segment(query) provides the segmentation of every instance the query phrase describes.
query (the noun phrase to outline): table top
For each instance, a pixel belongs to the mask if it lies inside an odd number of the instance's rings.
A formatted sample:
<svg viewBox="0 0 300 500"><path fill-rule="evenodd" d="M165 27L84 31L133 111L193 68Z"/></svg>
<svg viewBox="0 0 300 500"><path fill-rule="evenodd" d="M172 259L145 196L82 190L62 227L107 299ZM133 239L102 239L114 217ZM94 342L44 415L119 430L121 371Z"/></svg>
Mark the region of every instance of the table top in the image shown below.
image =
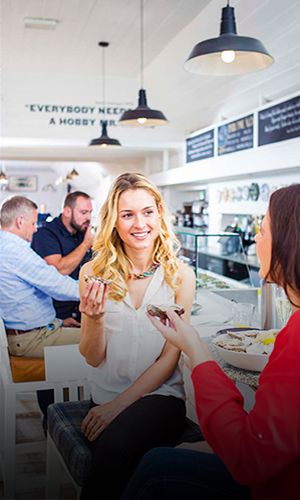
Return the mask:
<svg viewBox="0 0 300 500"><path fill-rule="evenodd" d="M211 351L213 356L219 365L222 369L229 377L231 379L235 382L240 382L249 385L252 389L256 390L259 384L259 380L260 372L253 371L249 370L245 370L240 368L235 367L227 363L218 355L211 342L209 342L209 347Z"/></svg>
<svg viewBox="0 0 300 500"><path fill-rule="evenodd" d="M258 386L258 380L261 372L250 371L238 368L235 367L227 363L219 356L211 343L211 339L220 329L234 327L232 323L233 316L232 307L232 302L225 298L208 291L202 291L201 294L197 293L197 301L203 306L199 314L191 317L191 323L197 331L200 337L207 341L208 341L212 353L217 362L223 370L233 381L245 383L255 390Z"/></svg>

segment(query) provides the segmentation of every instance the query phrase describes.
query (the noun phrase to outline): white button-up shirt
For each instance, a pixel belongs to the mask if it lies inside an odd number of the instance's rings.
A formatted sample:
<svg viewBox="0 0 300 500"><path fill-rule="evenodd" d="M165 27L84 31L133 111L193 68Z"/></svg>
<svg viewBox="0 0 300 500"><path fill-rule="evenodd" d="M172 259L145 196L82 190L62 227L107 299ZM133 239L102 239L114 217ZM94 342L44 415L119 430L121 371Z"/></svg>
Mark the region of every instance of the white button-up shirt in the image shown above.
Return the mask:
<svg viewBox="0 0 300 500"><path fill-rule="evenodd" d="M30 243L16 235L4 230L0 230L0 315L4 321L6 328L12 328L26 330L43 326L54 321L56 316L52 302L52 298L59 300L79 300L78 282L67 276L60 274L55 267L48 264L30 248Z"/></svg>
<svg viewBox="0 0 300 500"><path fill-rule="evenodd" d="M163 268L159 267L156 271L146 290L141 307L136 310L131 301L129 293L122 302L115 302L108 299L105 306L105 320L104 325L107 342L106 359L96 368L90 367L89 377L92 385L92 397L94 402L99 404L110 401L125 390L149 367L154 363L161 354L165 341L163 337L154 327L146 315L146 305L151 304L155 305L174 304L174 291L165 283L163 275ZM180 369L176 368L172 376L151 394L172 395L180 398L184 397L183 384Z"/></svg>

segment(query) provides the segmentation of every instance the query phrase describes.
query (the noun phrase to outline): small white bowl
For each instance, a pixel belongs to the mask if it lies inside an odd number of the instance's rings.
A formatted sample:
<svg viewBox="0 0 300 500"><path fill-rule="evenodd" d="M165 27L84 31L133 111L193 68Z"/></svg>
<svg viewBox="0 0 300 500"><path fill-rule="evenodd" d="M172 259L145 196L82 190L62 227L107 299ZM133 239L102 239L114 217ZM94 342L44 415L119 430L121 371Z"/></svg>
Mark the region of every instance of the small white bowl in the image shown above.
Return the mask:
<svg viewBox="0 0 300 500"><path fill-rule="evenodd" d="M223 334L224 338L228 331L235 332L242 332L246 330L258 330L253 328L229 328L227 329L220 330L212 340L215 349L219 356L226 362L233 366L247 370L261 372L265 367L268 361L269 355L267 354L254 354L243 352L232 351L216 345L216 341L221 339Z"/></svg>
<svg viewBox="0 0 300 500"><path fill-rule="evenodd" d="M268 361L268 355L264 354L248 354L250 353L232 351L228 350L216 345L213 340L214 347L221 358L226 362L238 368L242 368L242 369L261 372L265 367Z"/></svg>

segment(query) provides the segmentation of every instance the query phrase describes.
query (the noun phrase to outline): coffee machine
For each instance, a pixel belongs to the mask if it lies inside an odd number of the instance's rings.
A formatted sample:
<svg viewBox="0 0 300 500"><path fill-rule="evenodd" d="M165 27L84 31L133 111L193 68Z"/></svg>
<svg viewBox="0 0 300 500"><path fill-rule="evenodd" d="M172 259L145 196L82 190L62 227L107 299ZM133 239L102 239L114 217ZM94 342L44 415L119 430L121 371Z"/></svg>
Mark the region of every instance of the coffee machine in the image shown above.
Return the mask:
<svg viewBox="0 0 300 500"><path fill-rule="evenodd" d="M208 217L207 208L208 208L208 204L205 199L204 201L198 200L194 200L192 203L192 227L194 228L198 228L203 230L203 232L206 232L208 225L207 221Z"/></svg>

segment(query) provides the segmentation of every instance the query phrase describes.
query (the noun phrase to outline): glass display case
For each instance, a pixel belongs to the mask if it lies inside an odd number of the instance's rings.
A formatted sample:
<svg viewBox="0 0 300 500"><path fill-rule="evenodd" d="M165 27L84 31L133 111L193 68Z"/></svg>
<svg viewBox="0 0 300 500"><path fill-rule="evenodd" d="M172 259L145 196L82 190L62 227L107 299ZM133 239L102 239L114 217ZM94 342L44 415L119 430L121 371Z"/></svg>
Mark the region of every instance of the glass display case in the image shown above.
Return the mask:
<svg viewBox="0 0 300 500"><path fill-rule="evenodd" d="M238 233L233 233L205 234L198 230L183 227L181 228L177 227L173 229L181 243L180 258L194 267L197 281L197 287L207 289L215 289L222 290L239 288L238 289L259 286L258 267L258 263L255 256L247 256L244 250L241 237Z"/></svg>

